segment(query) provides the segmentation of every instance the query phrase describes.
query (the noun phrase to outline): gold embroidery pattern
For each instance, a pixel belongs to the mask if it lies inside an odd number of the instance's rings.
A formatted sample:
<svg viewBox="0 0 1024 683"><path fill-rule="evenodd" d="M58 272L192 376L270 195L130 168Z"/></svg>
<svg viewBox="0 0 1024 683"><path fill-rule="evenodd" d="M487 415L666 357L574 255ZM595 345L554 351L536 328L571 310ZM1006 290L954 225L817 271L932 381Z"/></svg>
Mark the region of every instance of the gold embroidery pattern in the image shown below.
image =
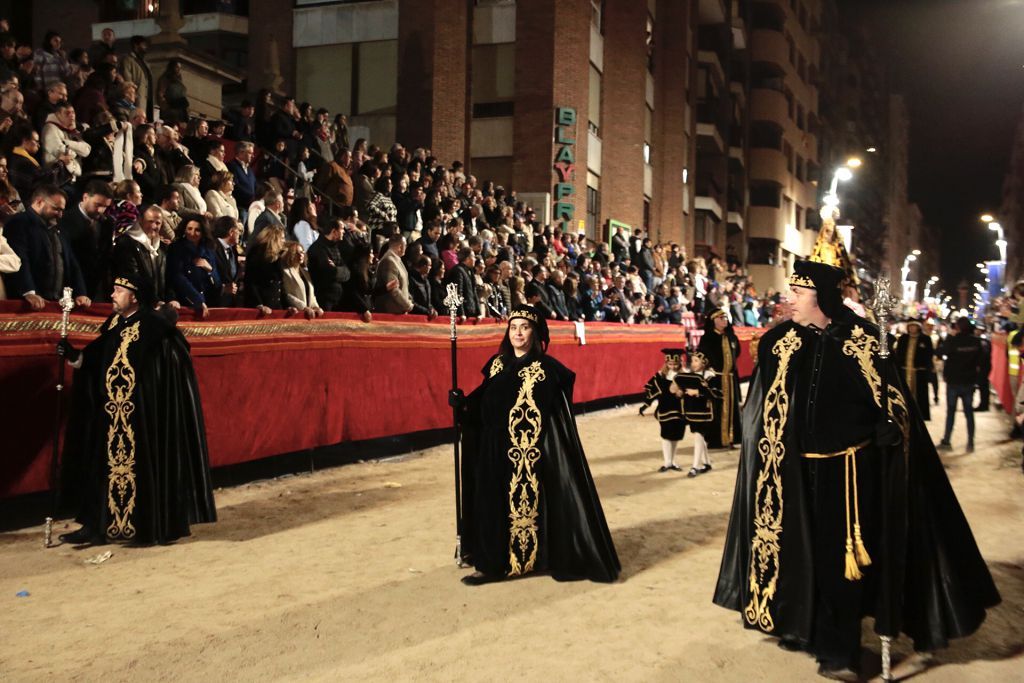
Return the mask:
<svg viewBox="0 0 1024 683"><path fill-rule="evenodd" d="M538 535L537 522L539 499L539 482L533 468L541 454L537 447L542 425L541 418L533 394L536 385L545 379L546 375L538 360L519 371L518 375L523 381L510 414L508 426L512 447L507 454L514 467L509 492L510 542L510 575L518 575L531 571L536 563L538 547Z"/></svg>
<svg viewBox="0 0 1024 683"><path fill-rule="evenodd" d="M722 445L727 448L733 443L733 425L735 418L732 400L733 387L732 382L732 371L734 363L732 351L731 342L728 336L722 335L722 347L723 359L722 382L723 399L721 417L721 433Z"/></svg>
<svg viewBox="0 0 1024 683"><path fill-rule="evenodd" d="M862 373L870 388L876 405L881 406L881 380L874 362L874 355L879 346L878 340L864 331L860 326L854 326L851 337L843 343L843 353L856 359ZM888 413L900 429L903 437L903 446L905 462L909 458L910 444L910 429L909 412L905 399L897 386L888 385Z"/></svg>
<svg viewBox="0 0 1024 683"><path fill-rule="evenodd" d="M500 355L493 360L489 369L489 377L494 377L500 373L504 368Z"/></svg>
<svg viewBox="0 0 1024 683"><path fill-rule="evenodd" d="M785 455L784 431L788 416L789 400L785 386L789 365L793 355L803 344L792 328L772 347L772 353L779 357L779 365L764 402L763 415L764 436L758 441L758 451L761 458L761 466L756 482L754 509L754 534L752 540L749 577L751 598L744 611L745 621L767 632L773 631L775 626L769 605L775 594L780 571L780 539L783 528L783 494L780 468Z"/></svg>
<svg viewBox="0 0 1024 683"><path fill-rule="evenodd" d="M135 371L128 359L128 350L131 344L139 339L139 323L137 322L121 331L121 343L105 376L107 399L104 409L110 418L107 443L108 463L108 509L113 518L105 531L109 538L130 540L135 536L136 530L132 522L136 496L135 455L135 435L130 420L135 407L133 400L136 383Z"/></svg>
<svg viewBox="0 0 1024 683"><path fill-rule="evenodd" d="M915 366L916 357L917 339L908 334L908 347L905 365L905 377L911 396L916 396L916 380L917 374Z"/></svg>

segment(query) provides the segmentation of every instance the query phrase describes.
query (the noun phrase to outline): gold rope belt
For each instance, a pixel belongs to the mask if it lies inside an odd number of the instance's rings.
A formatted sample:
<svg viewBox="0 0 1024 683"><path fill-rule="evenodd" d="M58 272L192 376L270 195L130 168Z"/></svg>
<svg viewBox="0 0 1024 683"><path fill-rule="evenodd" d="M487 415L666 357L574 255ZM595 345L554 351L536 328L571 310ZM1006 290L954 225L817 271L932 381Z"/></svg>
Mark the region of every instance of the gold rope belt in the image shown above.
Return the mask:
<svg viewBox="0 0 1024 683"><path fill-rule="evenodd" d="M830 453L804 453L802 457L812 459L828 459L836 457L845 457L844 483L845 495L846 529L845 558L845 571L844 575L847 580L854 581L861 579L862 574L859 568L871 565L871 559L863 543L859 521L859 507L857 481L857 471L856 458L857 452L870 444L872 440L868 440L862 443L843 450ZM852 534L851 527L850 501L851 497L851 480L852 482L853 513Z"/></svg>

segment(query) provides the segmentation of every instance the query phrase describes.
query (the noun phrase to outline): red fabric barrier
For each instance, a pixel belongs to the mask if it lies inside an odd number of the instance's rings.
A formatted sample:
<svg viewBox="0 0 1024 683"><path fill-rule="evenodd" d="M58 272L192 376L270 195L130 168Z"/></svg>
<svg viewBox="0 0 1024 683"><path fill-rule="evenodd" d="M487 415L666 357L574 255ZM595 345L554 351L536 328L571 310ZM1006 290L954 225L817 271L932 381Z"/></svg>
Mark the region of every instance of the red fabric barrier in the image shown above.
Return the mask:
<svg viewBox="0 0 1024 683"><path fill-rule="evenodd" d="M1012 416L1014 412L1015 391L1009 373L1009 368L1006 338L1005 333L991 336L991 368L989 379L991 388L995 391L1005 412Z"/></svg>
<svg viewBox="0 0 1024 683"><path fill-rule="evenodd" d="M185 310L178 325L189 340L201 392L212 466L217 467L315 447L447 427L452 417L447 404L450 356L447 318L429 322L419 317L377 315L369 325L348 314L332 314L313 322L279 313L260 319L252 309L214 309L206 321L197 321ZM53 304L41 313L27 313L23 302L0 302L0 432L5 436L0 461L0 498L46 489L51 451L58 364L52 347L59 337L59 309ZM685 329L676 326L587 323L581 344L573 324L553 322L551 353L577 373L576 403L637 393L661 362L660 347L683 343ZM479 384L481 367L498 347L505 325L488 320L459 325L459 382L467 392ZM68 337L79 348L95 336L110 306L95 305L90 311L73 313ZM745 351L738 362L744 376L750 372L751 359ZM738 330L742 343L747 346L752 330Z"/></svg>

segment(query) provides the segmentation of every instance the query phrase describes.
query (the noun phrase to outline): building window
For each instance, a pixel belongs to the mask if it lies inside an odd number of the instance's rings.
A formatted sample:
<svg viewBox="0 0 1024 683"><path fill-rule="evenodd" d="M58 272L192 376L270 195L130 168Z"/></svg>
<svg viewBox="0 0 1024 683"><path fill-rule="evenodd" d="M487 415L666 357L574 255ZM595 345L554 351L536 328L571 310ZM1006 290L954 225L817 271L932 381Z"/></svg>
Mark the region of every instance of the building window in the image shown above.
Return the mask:
<svg viewBox="0 0 1024 683"><path fill-rule="evenodd" d="M768 265L777 265L779 262L779 242L773 239L752 237L748 239L747 264Z"/></svg>
<svg viewBox="0 0 1024 683"><path fill-rule="evenodd" d="M598 225L600 213L600 191L587 185L587 204L586 227L587 235L592 237L598 234Z"/></svg>
<svg viewBox="0 0 1024 683"><path fill-rule="evenodd" d="M600 137L602 75L595 66L591 63L589 73L588 116L588 128L595 136Z"/></svg>
<svg viewBox="0 0 1024 683"><path fill-rule="evenodd" d="M752 182L750 188L750 197L749 201L751 206L757 206L775 208L780 208L782 199L780 186L769 183L756 183Z"/></svg>
<svg viewBox="0 0 1024 683"><path fill-rule="evenodd" d="M773 122L761 121L756 121L751 123L750 130L750 146L753 148L763 148L783 150L783 132L781 126Z"/></svg>
<svg viewBox="0 0 1024 683"><path fill-rule="evenodd" d="M647 68L650 73L654 74L654 19L649 13L647 17L646 28L645 43L647 55Z"/></svg>
<svg viewBox="0 0 1024 683"><path fill-rule="evenodd" d="M593 26L597 28L599 32L603 35L603 0L591 0L591 22Z"/></svg>
<svg viewBox="0 0 1024 683"><path fill-rule="evenodd" d="M645 107L644 128L644 142L643 153L644 161L647 165L651 163L651 144L653 128L653 110L648 106Z"/></svg>

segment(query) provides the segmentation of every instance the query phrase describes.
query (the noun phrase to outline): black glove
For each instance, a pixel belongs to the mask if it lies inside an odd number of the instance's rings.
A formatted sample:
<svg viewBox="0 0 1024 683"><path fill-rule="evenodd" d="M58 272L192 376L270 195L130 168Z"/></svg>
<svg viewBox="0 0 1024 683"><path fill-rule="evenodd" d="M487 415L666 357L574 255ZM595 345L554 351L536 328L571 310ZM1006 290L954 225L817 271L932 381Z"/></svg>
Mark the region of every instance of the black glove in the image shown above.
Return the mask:
<svg viewBox="0 0 1024 683"><path fill-rule="evenodd" d="M892 420L885 420L876 424L874 439L875 444L882 447L888 447L897 446L902 443L903 437L899 428Z"/></svg>
<svg viewBox="0 0 1024 683"><path fill-rule="evenodd" d="M639 409L639 415L644 417L645 413L645 412L648 407L647 405L642 405Z"/></svg>
<svg viewBox="0 0 1024 683"><path fill-rule="evenodd" d="M79 359L81 352L73 347L67 340L66 338L62 338L56 346L57 355L74 364Z"/></svg>
<svg viewBox="0 0 1024 683"><path fill-rule="evenodd" d="M448 392L448 403L450 407L460 410L465 407L466 399L464 392L460 389L455 389Z"/></svg>

